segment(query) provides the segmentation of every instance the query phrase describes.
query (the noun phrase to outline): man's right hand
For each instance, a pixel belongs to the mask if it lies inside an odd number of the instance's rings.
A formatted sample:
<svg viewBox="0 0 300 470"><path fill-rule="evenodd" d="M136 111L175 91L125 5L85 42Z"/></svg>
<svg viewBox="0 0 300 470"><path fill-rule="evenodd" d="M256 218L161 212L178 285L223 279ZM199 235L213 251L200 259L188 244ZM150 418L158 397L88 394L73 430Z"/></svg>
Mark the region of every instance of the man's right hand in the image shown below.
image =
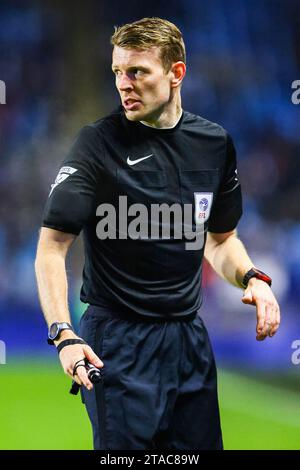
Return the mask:
<svg viewBox="0 0 300 470"><path fill-rule="evenodd" d="M89 362L98 368L102 368L104 365L100 359L94 352L91 347L85 344L76 344L72 345L66 346L60 351L59 356L64 372L74 380L80 385L84 385L89 391L93 388L93 384L91 382L88 378L87 373L85 367L79 367L77 368L75 376L73 376L73 370L76 363L77 362L85 358L87 358ZM54 342L56 347L63 341L67 339L81 339L73 331L69 330L65 330L61 332L60 339Z"/></svg>

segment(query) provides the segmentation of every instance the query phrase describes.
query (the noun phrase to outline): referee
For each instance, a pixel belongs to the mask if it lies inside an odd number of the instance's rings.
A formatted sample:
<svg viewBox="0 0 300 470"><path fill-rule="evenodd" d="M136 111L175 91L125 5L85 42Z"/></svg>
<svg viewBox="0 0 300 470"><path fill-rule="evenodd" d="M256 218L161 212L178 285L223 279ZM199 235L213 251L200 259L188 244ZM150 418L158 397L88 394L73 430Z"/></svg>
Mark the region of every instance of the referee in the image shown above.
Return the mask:
<svg viewBox="0 0 300 470"><path fill-rule="evenodd" d="M279 307L270 287L272 278L254 266L235 230L242 213L241 191L237 174L235 149L232 139L222 127L181 108L181 87L186 71L185 47L181 33L174 24L159 18L145 18L116 29L111 39L113 47L112 67L122 106L109 115L81 129L52 186L45 208L35 264L40 299L45 318L49 326L48 341L58 347L63 370L81 386L82 397L92 424L95 449L108 450L167 449L194 450L223 448L217 393L216 367L208 335L199 313L202 301L202 261L204 256L219 275L230 283L244 289L243 303L256 305L257 324L256 339L263 340L276 334L280 320ZM65 258L73 242L82 230L84 240L85 260L81 298L89 306L81 319L79 337L73 330L68 309ZM175 236L178 210L169 224L170 237L162 236L163 222L152 215L151 209L161 204L183 210L188 207L192 216L189 234L197 233L196 227L202 227L203 244L187 249L187 233L181 237ZM83 359L102 369L102 381L94 386L88 379ZM145 210L150 214L146 227L159 228L159 237L145 233ZM144 226L143 235L133 236L139 224ZM143 211L143 217L132 218Z"/></svg>

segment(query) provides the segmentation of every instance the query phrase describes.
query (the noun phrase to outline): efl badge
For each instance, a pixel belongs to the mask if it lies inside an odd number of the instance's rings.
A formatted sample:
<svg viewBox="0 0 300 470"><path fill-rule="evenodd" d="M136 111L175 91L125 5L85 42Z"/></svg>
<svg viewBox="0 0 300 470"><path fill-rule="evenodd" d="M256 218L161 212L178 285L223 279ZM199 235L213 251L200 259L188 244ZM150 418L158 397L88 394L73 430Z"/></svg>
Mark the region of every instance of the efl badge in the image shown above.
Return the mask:
<svg viewBox="0 0 300 470"><path fill-rule="evenodd" d="M56 187L65 180L71 175L76 172L77 172L77 169L74 168L69 166L65 166L60 169L58 174L55 180L54 184L51 185L51 190L49 194L49 198L55 188Z"/></svg>
<svg viewBox="0 0 300 470"><path fill-rule="evenodd" d="M209 218L210 213L213 199L213 193L207 193L203 192L199 193L200 192L196 192L194 193L195 203L195 223L198 224L205 223Z"/></svg>

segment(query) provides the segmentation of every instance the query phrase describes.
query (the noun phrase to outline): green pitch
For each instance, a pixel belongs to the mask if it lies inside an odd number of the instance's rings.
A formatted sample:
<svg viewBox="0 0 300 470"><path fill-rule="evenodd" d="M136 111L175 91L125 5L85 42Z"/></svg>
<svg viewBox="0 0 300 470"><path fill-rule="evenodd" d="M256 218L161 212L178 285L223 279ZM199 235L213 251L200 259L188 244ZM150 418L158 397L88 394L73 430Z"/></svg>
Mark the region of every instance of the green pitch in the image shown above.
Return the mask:
<svg viewBox="0 0 300 470"><path fill-rule="evenodd" d="M62 372L59 365L46 362L42 364L27 363L0 365L1 386L0 391L0 449L92 449L92 433L86 413L79 396L69 395L70 381ZM276 387L231 372L219 370L219 391L224 442L225 449L300 449L300 394Z"/></svg>

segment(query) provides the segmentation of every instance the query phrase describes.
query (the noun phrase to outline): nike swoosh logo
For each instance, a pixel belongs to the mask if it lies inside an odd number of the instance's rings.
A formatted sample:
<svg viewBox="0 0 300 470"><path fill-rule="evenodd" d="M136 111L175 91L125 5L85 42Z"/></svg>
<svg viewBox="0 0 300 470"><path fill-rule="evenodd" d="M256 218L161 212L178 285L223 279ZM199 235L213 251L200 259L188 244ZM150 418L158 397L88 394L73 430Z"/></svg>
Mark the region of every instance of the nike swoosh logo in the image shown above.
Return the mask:
<svg viewBox="0 0 300 470"><path fill-rule="evenodd" d="M153 156L153 154L151 154L149 155L135 160L131 160L130 157L127 157L127 164L131 166L132 165L134 165L144 160Z"/></svg>

